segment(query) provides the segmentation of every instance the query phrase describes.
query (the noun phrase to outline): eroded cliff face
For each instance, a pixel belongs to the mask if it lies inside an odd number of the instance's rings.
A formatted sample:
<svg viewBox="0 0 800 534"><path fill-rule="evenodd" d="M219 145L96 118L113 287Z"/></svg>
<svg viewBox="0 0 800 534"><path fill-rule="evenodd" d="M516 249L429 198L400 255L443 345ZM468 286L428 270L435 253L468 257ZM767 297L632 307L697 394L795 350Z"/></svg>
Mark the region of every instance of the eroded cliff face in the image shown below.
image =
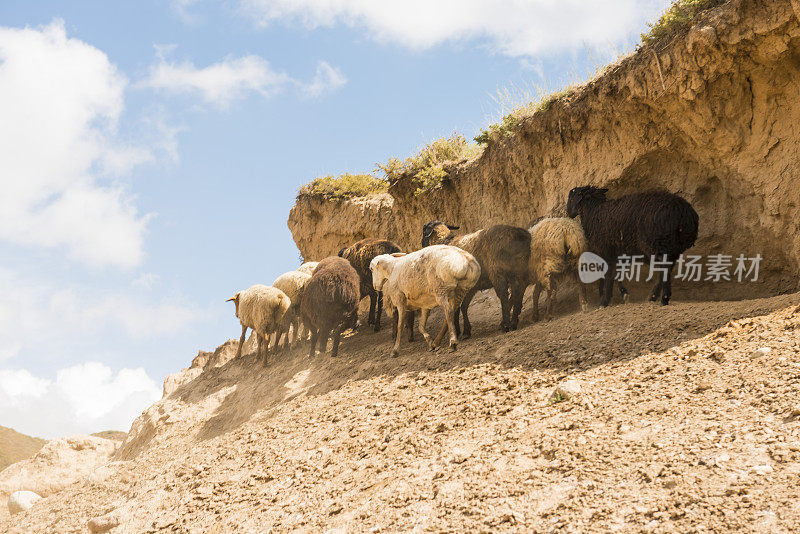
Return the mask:
<svg viewBox="0 0 800 534"><path fill-rule="evenodd" d="M291 210L288 225L303 256L309 260L336 253L341 247L367 236L385 236L412 250L419 247L423 223L434 218L458 225L469 231L500 222L525 226L538 216L561 212L570 188L586 184L610 188L610 197L651 188L664 188L690 199L700 215L700 235L693 254L762 254L762 294L796 289L800 258L800 56L800 0L733 0L704 14L689 31L656 48L646 48L610 67L603 75L543 111L523 120L513 136L491 143L478 160L455 166L439 190L415 197L410 177L391 186L389 194L337 202L304 198Z"/></svg>

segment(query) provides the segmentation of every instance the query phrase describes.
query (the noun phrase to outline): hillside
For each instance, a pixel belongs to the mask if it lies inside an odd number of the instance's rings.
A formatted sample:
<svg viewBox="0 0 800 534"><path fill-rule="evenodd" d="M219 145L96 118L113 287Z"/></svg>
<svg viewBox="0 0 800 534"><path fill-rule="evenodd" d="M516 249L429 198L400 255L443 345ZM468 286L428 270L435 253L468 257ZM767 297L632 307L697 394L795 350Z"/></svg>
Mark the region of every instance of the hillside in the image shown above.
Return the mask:
<svg viewBox="0 0 800 534"><path fill-rule="evenodd" d="M618 306L532 325L504 336L495 329L496 301L484 295L475 305L475 337L456 352L426 352L421 341L405 345L399 358L388 358L389 332L356 334L343 340L341 358L309 357L299 349L262 368L251 354L234 361L235 341L199 356L196 367L171 380L172 387L186 380L137 420L116 461L88 479L42 501L25 514L0 524L1 532L85 532L88 520L103 515L120 532L216 532L342 528L342 532L425 530L549 530L605 532L609 530L700 531L796 531L800 526L800 510L795 506L797 467L800 450L799 294L752 301L715 303L680 303L664 308L641 304ZM581 383L581 394L559 403L549 399L555 386L569 376ZM769 353L753 358L754 350L769 346Z"/></svg>
<svg viewBox="0 0 800 534"><path fill-rule="evenodd" d="M34 455L46 442L46 440L25 435L8 428L0 426L0 472L9 465Z"/></svg>

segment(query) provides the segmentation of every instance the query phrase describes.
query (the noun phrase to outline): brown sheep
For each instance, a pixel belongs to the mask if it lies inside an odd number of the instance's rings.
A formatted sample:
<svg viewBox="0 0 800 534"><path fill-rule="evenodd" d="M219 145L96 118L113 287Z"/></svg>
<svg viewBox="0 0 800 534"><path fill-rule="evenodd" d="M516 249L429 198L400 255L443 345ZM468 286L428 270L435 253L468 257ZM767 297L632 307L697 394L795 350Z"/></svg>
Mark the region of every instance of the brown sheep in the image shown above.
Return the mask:
<svg viewBox="0 0 800 534"><path fill-rule="evenodd" d="M360 293L361 299L369 295L370 301L370 306L368 318L368 325L374 325L374 332L380 331L380 323L383 305L383 297L382 292L376 291L372 284L372 275L369 267L372 259L379 255L401 252L399 246L388 240L376 238L366 238L340 250L338 255L349 261L360 277Z"/></svg>
<svg viewBox="0 0 800 534"><path fill-rule="evenodd" d="M337 356L341 333L345 328L354 326L357 321L357 308L359 301L359 286L360 282L358 274L348 261L340 257L333 256L323 259L316 268L311 278L306 284L300 308L301 314L304 324L311 334L310 357L315 355L317 342L319 339L321 352L325 352L329 336L333 331L333 346L331 356Z"/></svg>
<svg viewBox="0 0 800 534"><path fill-rule="evenodd" d="M472 254L481 265L481 277L474 287L464 298L460 306L464 321L463 339L471 336L471 325L468 318L468 306L477 291L493 288L500 300L502 312L501 329L505 331L513 330L517 328L525 290L528 284L529 263L531 251L531 235L526 229L507 225L497 225L466 235L454 236L452 231L460 228L437 221L430 221L423 226L422 247L437 244L446 244L458 247ZM456 330L459 331L458 316L456 312L455 322Z"/></svg>

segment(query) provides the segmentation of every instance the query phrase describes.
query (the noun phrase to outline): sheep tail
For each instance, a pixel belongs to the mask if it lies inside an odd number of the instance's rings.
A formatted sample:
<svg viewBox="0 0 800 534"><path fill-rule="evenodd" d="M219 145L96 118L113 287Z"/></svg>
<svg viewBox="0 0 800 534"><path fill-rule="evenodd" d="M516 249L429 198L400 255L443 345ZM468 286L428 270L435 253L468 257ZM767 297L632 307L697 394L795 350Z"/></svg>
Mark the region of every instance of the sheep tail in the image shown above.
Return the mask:
<svg viewBox="0 0 800 534"><path fill-rule="evenodd" d="M564 237L565 257L569 263L577 263L579 257L587 250L587 241L581 228L577 230L569 230L564 233Z"/></svg>
<svg viewBox="0 0 800 534"><path fill-rule="evenodd" d="M475 276L474 270L476 265L465 256L461 255L451 266L452 270L452 274L455 279L459 281L467 279Z"/></svg>

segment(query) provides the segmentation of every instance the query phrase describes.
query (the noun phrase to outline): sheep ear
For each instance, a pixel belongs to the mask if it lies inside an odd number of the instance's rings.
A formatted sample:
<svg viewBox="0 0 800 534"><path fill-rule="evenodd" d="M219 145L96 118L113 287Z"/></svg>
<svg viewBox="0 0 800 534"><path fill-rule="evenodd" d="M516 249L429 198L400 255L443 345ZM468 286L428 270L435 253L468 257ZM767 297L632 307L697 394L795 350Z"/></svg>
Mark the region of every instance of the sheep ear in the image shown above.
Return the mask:
<svg viewBox="0 0 800 534"><path fill-rule="evenodd" d="M448 225L450 224L446 225L450 230L456 230L460 228L460 226L452 225Z"/></svg>
<svg viewBox="0 0 800 534"><path fill-rule="evenodd" d="M236 293L234 296L226 300L225 302L233 301L238 303L240 293Z"/></svg>
<svg viewBox="0 0 800 534"><path fill-rule="evenodd" d="M391 256L397 258L402 257L406 255L406 253L398 252L390 254L393 255Z"/></svg>

